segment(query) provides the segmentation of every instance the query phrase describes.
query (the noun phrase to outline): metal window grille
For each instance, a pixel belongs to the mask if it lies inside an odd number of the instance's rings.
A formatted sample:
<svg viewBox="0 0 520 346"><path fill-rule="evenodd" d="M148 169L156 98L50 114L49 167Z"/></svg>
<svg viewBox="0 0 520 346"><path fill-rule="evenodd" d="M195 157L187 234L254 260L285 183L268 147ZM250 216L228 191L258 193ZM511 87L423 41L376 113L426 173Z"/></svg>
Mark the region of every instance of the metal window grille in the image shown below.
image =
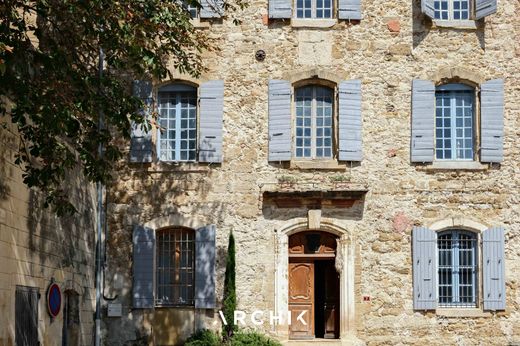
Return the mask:
<svg viewBox="0 0 520 346"><path fill-rule="evenodd" d="M470 19L470 0L435 0L434 3L435 15L435 19L442 20L466 20Z"/></svg>
<svg viewBox="0 0 520 346"><path fill-rule="evenodd" d="M476 307L477 301L477 274L478 270L477 261L477 238L475 234L469 232L456 230L452 230L439 234L438 239L438 287L439 305L442 307Z"/></svg>
<svg viewBox="0 0 520 346"><path fill-rule="evenodd" d="M194 305L194 299L195 249L194 231L189 229L179 228L163 230L157 233L156 258L156 305L164 306Z"/></svg>
<svg viewBox="0 0 520 346"><path fill-rule="evenodd" d="M436 93L436 117L435 121L436 127L435 135L436 141L436 159L441 160L473 160L474 156L474 108L473 104L474 92L470 90L438 90Z"/></svg>
<svg viewBox="0 0 520 346"><path fill-rule="evenodd" d="M333 7L332 0L296 0L296 18L317 18L321 19L332 18L333 14Z"/></svg>
<svg viewBox="0 0 520 346"><path fill-rule="evenodd" d="M159 156L161 161L195 161L196 157L197 125L197 96L195 91L191 92L159 92L159 119L160 123L159 140Z"/></svg>
<svg viewBox="0 0 520 346"><path fill-rule="evenodd" d="M331 89L323 87L313 86L299 88L296 90L295 101L296 115L295 122L295 156L298 158L332 158L333 154L333 93Z"/></svg>

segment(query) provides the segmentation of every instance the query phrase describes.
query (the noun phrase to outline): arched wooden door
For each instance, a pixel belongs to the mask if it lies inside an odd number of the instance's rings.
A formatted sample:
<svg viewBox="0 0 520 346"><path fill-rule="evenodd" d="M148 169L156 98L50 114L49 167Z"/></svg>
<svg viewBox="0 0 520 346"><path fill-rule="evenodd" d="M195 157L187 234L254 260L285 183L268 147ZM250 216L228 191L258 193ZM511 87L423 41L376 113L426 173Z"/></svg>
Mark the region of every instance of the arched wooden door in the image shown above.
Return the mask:
<svg viewBox="0 0 520 346"><path fill-rule="evenodd" d="M289 236L289 308L291 315L291 323L289 333L291 339L332 338L339 338L339 274L335 271L336 237L330 233L315 231L306 231Z"/></svg>

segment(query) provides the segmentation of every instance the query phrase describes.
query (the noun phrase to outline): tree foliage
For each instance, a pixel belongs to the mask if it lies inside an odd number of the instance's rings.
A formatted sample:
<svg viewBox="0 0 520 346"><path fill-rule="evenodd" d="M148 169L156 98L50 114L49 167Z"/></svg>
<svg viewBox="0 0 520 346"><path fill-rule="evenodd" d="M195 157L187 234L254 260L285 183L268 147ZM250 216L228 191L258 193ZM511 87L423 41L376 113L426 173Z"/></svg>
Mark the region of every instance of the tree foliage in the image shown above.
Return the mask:
<svg viewBox="0 0 520 346"><path fill-rule="evenodd" d="M237 326L234 323L234 312L236 308L236 290L235 283L236 279L235 258L235 242L233 233L230 231L228 246L226 265L224 287L223 305L222 312L228 324L221 327L223 328L222 332L224 340L227 341L233 336L233 333L237 330Z"/></svg>
<svg viewBox="0 0 520 346"><path fill-rule="evenodd" d="M166 78L174 69L197 77L204 69L201 56L204 51L214 49L214 44L204 32L193 28L185 3L200 7L196 0L178 1L146 0L34 0L3 0L0 5L0 116L9 118L16 126L21 141L16 161L22 168L24 181L28 186L38 188L46 194L46 205L53 205L60 214L75 211L63 187L66 174L79 165L89 181L108 183L116 160L122 155L117 141L130 138L130 120L148 129L153 125L136 110L143 106L141 101L131 95L130 80L137 78ZM227 13L244 5L240 0L224 4ZM102 78L99 73L99 56L101 47L106 57ZM100 126L99 115L104 114L104 125ZM104 148L102 156L97 150L101 143Z"/></svg>

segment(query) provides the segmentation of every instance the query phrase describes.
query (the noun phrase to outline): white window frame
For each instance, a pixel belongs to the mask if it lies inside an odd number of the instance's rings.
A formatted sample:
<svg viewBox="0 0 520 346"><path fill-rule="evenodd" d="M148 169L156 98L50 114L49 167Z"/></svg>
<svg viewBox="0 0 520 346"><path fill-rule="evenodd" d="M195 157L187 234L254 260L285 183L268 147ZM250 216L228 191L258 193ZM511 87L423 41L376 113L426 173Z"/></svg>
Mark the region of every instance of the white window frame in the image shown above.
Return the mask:
<svg viewBox="0 0 520 346"><path fill-rule="evenodd" d="M435 149L434 156L436 161L441 162L451 161L464 162L471 162L476 160L478 148L477 127L478 123L477 118L477 100L475 88L461 83L452 83L441 85L436 87L435 97L434 134L434 139ZM457 138L456 134L457 130L456 119L456 110L457 106L455 101L457 100L456 93L462 91L471 92L472 102L472 150L470 158L457 158ZM450 99L450 119L451 138L450 136L451 144L451 158L437 158L437 152L438 148L437 143L437 92L447 92L451 94ZM465 136L462 140L466 140Z"/></svg>
<svg viewBox="0 0 520 346"><path fill-rule="evenodd" d="M335 88L315 83L310 83L293 88L293 98L292 107L294 114L292 121L293 136L292 137L292 158L295 160L333 160L336 156L336 146L337 146L335 138L336 134L337 115L336 104L336 93ZM316 147L317 131L317 88L329 89L332 103L331 108L332 113L331 118L332 123L331 126L331 155L327 156L317 157L316 153L317 145ZM312 88L311 117L311 157L297 156L297 118L298 120L297 111L297 91L304 88Z"/></svg>
<svg viewBox="0 0 520 346"><path fill-rule="evenodd" d="M447 19L439 18L436 17L438 10L434 9L434 20L439 21L456 21L454 22L473 20L474 16L473 14L474 4L474 0L467 0L468 4L468 18L464 19L458 18L460 19L455 19L454 16L455 11L454 4L455 1L465 1L463 0L434 0L434 6L437 1L441 2L439 3L445 2L449 3L448 4L448 8L447 10L448 14L448 18ZM460 9L456 11L461 11Z"/></svg>
<svg viewBox="0 0 520 346"><path fill-rule="evenodd" d="M293 18L300 20L326 20L335 19L335 1L333 0L328 0L330 1L330 10L331 14L330 17L317 17L317 12L318 10L317 3L319 0L310 0L311 2L311 17L298 17L298 2L299 0L294 0L294 11ZM322 7L321 9L324 11L329 9L329 8ZM305 7L303 7L303 12L305 15ZM301 0L304 4L306 0ZM321 0L324 4L325 0Z"/></svg>
<svg viewBox="0 0 520 346"><path fill-rule="evenodd" d="M442 309L445 308L477 308L479 304L480 264L479 255L481 251L480 246L480 241L478 233L462 229L448 229L437 232L436 263L436 275L438 276L437 285L438 307ZM471 252L473 262L471 266L473 271L470 278L473 291L473 302L468 303L459 301L459 294L460 282L458 274L461 266L459 261L460 249L454 244L459 244L460 240L460 235L469 235L474 239L470 240L473 242ZM453 246L450 251L451 265L451 285L444 286L451 286L453 301L449 302L441 302L441 288L442 282L441 277L440 260L442 247L439 245L443 241L439 238L445 234L452 234L452 241Z"/></svg>
<svg viewBox="0 0 520 346"><path fill-rule="evenodd" d="M158 103L157 102L158 120L159 126L157 130L157 138L156 145L158 160L162 162L196 162L198 153L198 138L199 128L198 123L199 115L199 111L198 88L187 84L177 83L169 84L160 88L157 93L157 97ZM177 95L176 97L179 98L178 94L185 93L193 93L193 97L195 98L195 135L194 140L195 144L194 153L194 158L190 160L189 155L190 150L188 150L188 159L182 159L180 153L180 145L182 140L179 136L180 132L178 129L182 131L180 112L180 106L178 100L175 105L177 107L176 111L179 116L176 116L175 122L176 140L175 138L176 145L173 152L174 156L172 159L162 159L161 146L161 141L162 131L168 131L170 128L162 128L161 123L161 94L165 93L173 93ZM188 125L188 130L192 129Z"/></svg>

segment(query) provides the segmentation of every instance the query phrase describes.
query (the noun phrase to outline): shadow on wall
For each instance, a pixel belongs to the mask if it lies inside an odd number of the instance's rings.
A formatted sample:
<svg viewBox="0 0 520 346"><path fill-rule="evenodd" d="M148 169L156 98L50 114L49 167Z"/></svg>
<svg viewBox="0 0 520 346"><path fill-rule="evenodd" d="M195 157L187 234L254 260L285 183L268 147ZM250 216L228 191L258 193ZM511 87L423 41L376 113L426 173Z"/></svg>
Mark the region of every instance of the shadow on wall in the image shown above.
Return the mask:
<svg viewBox="0 0 520 346"><path fill-rule="evenodd" d="M413 49L417 48L428 35L432 29L433 25L433 21L427 16L422 13L421 8L421 0L414 0L412 3L412 16L413 22L412 26L413 40ZM435 28L439 31L446 31L463 34L470 32L474 32L477 37L480 46L482 50L485 50L485 38L484 21L480 20L476 21L477 29L460 29L449 27L444 28L440 27Z"/></svg>
<svg viewBox="0 0 520 346"><path fill-rule="evenodd" d="M0 200L6 200L10 192L10 190L7 179L10 175L8 170L12 168L7 161L7 156L12 152L13 148L11 148L9 143L12 135L5 129L1 127L2 123L0 121Z"/></svg>

